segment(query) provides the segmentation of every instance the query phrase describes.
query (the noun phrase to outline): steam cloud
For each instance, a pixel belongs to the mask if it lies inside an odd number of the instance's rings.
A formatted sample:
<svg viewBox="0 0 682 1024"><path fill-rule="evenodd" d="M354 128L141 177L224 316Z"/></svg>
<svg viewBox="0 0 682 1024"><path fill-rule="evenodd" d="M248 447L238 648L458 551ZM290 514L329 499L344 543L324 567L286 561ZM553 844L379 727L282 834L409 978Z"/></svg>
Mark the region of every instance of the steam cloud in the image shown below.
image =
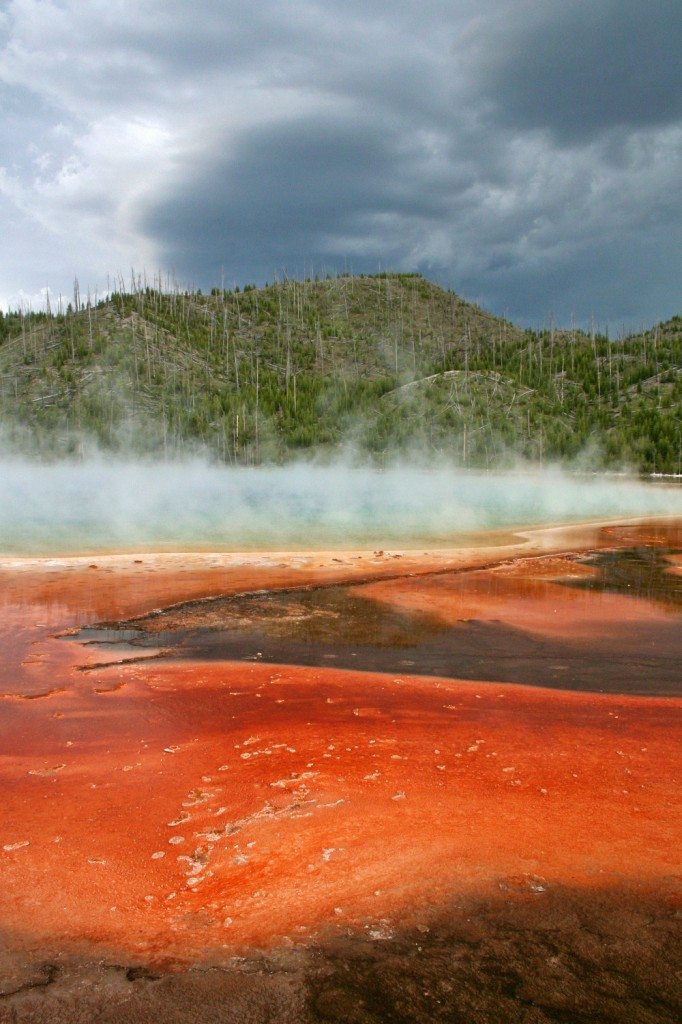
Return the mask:
<svg viewBox="0 0 682 1024"><path fill-rule="evenodd" d="M604 517L682 514L682 488L627 480L575 476L553 469L491 475L449 468L396 467L383 470L304 464L252 469L223 468L199 460L159 463L93 460L81 463L41 464L20 460L0 463L0 552L7 554L61 554L110 550L235 550L389 546L456 543L458 536L472 531Z"/></svg>

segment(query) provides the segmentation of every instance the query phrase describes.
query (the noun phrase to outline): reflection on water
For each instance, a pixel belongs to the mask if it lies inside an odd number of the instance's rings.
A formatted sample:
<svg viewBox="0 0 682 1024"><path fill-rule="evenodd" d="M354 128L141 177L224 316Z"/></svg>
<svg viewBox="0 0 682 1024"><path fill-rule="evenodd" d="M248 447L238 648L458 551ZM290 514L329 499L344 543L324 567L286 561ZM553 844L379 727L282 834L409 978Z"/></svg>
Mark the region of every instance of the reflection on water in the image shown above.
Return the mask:
<svg viewBox="0 0 682 1024"><path fill-rule="evenodd" d="M582 563L599 571L593 576L565 581L571 586L585 588L592 591L620 593L656 602L675 609L682 609L682 576L671 572L676 565L674 558L680 555L679 551L661 550L649 547L641 547L630 550L600 552L583 559Z"/></svg>

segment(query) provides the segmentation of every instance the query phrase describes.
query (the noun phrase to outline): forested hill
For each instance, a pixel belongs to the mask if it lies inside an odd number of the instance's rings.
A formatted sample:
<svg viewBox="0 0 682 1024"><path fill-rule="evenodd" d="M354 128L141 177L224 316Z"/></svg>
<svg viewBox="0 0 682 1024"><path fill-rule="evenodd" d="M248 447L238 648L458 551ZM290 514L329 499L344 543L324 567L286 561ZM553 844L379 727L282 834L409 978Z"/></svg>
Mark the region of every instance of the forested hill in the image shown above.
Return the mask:
<svg viewBox="0 0 682 1024"><path fill-rule="evenodd" d="M101 302L54 313L0 314L0 418L4 451L32 449L46 455L76 453L96 444L100 449L173 453L207 448L223 461L250 464L346 447L379 459L406 451L446 457L470 466L493 466L518 455L535 460L571 459L586 449L600 465L633 467L645 472L679 473L682 467L682 316L643 333L619 339L562 330L530 331L517 328L412 273L297 281L286 280L261 288L184 292L139 286Z"/></svg>

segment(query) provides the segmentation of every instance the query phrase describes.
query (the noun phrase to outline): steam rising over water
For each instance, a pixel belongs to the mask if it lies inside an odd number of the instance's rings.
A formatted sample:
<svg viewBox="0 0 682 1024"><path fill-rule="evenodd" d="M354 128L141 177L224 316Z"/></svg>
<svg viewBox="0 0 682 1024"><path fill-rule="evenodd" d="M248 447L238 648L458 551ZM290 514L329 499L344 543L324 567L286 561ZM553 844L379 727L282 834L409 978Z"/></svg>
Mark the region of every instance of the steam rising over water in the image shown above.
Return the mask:
<svg viewBox="0 0 682 1024"><path fill-rule="evenodd" d="M17 461L0 464L0 552L14 554L60 554L109 550L228 550L390 546L457 543L457 536L474 531L597 518L671 514L682 515L682 488L625 480L572 476L553 469L494 475L441 468L432 471L409 467L382 470L306 465L232 470L199 461L148 463L95 460L84 463L41 464Z"/></svg>

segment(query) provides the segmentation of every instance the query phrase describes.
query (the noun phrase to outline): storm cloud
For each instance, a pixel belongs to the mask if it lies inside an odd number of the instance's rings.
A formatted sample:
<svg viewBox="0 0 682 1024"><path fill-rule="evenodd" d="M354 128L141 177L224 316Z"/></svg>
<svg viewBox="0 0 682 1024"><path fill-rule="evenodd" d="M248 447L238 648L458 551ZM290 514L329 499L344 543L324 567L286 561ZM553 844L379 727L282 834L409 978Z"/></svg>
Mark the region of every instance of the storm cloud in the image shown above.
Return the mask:
<svg viewBox="0 0 682 1024"><path fill-rule="evenodd" d="M478 68L474 59L474 89L479 90L492 102L497 122L519 129L548 129L561 142L568 144L586 140L612 128L634 129L673 124L682 118L682 64L679 57L682 44L682 18L677 0L641 3L618 0L575 0L571 3L534 5L527 20L514 18L513 10L484 31L478 47Z"/></svg>
<svg viewBox="0 0 682 1024"><path fill-rule="evenodd" d="M341 270L418 269L489 308L523 322L542 323L549 315L635 326L679 312L682 152L681 6L672 0L477 0L409 2L264 2L252 6L235 0L133 4L125 0L10 0L0 15L0 206L5 244L0 260L0 303L16 302L22 289L38 302L41 287L67 291L75 272L83 285L104 288L107 272L163 268L196 285L271 280L274 275Z"/></svg>

